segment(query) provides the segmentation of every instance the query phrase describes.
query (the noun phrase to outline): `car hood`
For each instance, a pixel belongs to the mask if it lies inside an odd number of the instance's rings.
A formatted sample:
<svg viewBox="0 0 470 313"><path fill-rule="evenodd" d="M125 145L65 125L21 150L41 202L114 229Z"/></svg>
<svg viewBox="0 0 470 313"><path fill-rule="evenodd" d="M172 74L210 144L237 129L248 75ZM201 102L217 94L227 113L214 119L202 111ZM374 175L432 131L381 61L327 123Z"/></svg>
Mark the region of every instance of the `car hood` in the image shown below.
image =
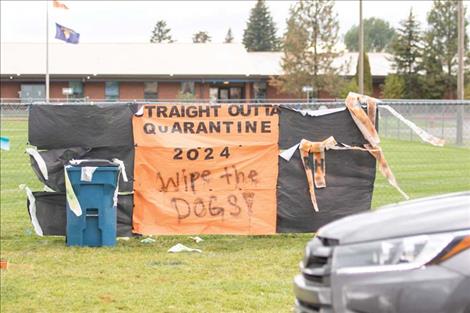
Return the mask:
<svg viewBox="0 0 470 313"><path fill-rule="evenodd" d="M343 218L328 224L323 227L317 232L317 236L321 238L330 239L341 244L345 244L376 240L388 238L400 237L430 233L434 233L465 229L470 229L470 192L452 194L409 201L383 207L371 212L358 214Z"/></svg>

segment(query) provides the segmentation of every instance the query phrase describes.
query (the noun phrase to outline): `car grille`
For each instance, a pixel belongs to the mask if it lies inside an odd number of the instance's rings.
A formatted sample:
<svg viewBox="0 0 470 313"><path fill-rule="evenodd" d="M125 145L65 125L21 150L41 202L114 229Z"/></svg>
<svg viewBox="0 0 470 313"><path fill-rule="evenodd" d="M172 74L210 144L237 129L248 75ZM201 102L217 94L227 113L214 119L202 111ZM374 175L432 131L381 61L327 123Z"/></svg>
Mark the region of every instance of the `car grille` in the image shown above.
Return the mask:
<svg viewBox="0 0 470 313"><path fill-rule="evenodd" d="M332 263L332 259L334 246L339 243L333 240L316 237L307 244L304 259L300 264L301 274L294 278L294 291L296 295L296 312L303 313L330 313L333 311L331 293L330 281L331 283L330 275Z"/></svg>
<svg viewBox="0 0 470 313"><path fill-rule="evenodd" d="M306 280L319 284L323 286L330 286L330 273L332 261L333 250L334 245L338 245L338 241L325 238L316 237L313 241L309 243L309 252L301 267L302 274Z"/></svg>

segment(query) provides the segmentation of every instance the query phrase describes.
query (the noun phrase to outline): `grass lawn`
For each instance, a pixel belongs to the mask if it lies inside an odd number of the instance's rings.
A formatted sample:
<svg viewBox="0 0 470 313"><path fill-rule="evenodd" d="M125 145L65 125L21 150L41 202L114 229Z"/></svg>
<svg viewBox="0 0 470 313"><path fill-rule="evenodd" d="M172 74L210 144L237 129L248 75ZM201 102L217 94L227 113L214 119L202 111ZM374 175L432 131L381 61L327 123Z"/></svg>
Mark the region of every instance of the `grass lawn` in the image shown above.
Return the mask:
<svg viewBox="0 0 470 313"><path fill-rule="evenodd" d="M155 243L143 244L137 239L119 241L117 247L111 249L65 248L64 238L46 237L41 239L33 234L25 204L25 194L18 191L18 184L26 183L36 191L41 188L29 166L24 150L26 143L27 125L25 121L3 121L1 135L9 137L12 143L10 151L1 153L1 257L9 261L9 270L1 272L1 312L229 312L291 312L293 303L292 280L298 269L297 265L302 256L305 243L311 238L312 234L279 235L273 236L203 236L205 241L196 245L186 236L174 236L158 237ZM384 140L383 148L390 165L402 188L413 198L429 195L470 189L470 149L450 147L438 148L415 142ZM374 192L373 207L402 200L400 196L378 173ZM167 254L167 249L178 242L203 249L203 254Z"/></svg>

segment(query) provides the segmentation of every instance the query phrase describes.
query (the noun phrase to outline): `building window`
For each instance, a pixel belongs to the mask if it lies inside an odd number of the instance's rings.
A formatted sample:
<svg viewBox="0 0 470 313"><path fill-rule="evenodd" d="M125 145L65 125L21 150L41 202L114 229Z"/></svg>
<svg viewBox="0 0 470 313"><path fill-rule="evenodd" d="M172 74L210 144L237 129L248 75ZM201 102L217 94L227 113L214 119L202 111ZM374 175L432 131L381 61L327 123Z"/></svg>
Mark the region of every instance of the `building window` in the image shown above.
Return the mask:
<svg viewBox="0 0 470 313"><path fill-rule="evenodd" d="M72 90L72 94L68 97L73 98L82 98L84 97L83 88L83 82L81 81L69 81L69 88L73 89Z"/></svg>
<svg viewBox="0 0 470 313"><path fill-rule="evenodd" d="M158 99L158 82L144 82L144 99L147 100L154 100Z"/></svg>
<svg viewBox="0 0 470 313"><path fill-rule="evenodd" d="M266 99L266 94L267 86L266 82L254 82L253 86L254 94L254 98L257 99Z"/></svg>
<svg viewBox="0 0 470 313"><path fill-rule="evenodd" d="M232 99L237 100L242 99L242 88L240 87L231 87L230 90L230 99Z"/></svg>
<svg viewBox="0 0 470 313"><path fill-rule="evenodd" d="M105 82L105 99L108 100L115 100L119 99L119 82L115 81L107 81L109 82Z"/></svg>
<svg viewBox="0 0 470 313"><path fill-rule="evenodd" d="M45 89L46 89L44 84L21 84L21 88L20 95L22 102L28 102L34 100L40 100L45 99Z"/></svg>
<svg viewBox="0 0 470 313"><path fill-rule="evenodd" d="M217 102L218 98L218 88L214 87L211 87L209 90L209 98L211 103L213 103Z"/></svg>
<svg viewBox="0 0 470 313"><path fill-rule="evenodd" d="M181 94L189 94L194 95L195 93L195 85L194 81L183 81L185 82L181 82Z"/></svg>

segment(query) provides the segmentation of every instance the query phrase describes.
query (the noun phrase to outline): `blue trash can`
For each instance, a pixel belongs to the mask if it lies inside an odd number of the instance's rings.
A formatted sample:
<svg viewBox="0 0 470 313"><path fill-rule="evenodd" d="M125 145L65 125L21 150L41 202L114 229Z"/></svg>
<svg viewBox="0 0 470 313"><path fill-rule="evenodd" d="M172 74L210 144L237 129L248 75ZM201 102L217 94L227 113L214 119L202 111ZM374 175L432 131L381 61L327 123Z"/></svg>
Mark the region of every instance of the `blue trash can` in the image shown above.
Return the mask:
<svg viewBox="0 0 470 313"><path fill-rule="evenodd" d="M114 246L116 243L116 209L114 197L117 191L120 169L118 164L105 160L82 160L78 161L73 161L65 167L71 186L81 208L81 215L77 215L70 206L69 200L66 201L67 210L66 242L68 246L88 246L92 247L107 246ZM67 189L67 198L69 198L71 190Z"/></svg>

